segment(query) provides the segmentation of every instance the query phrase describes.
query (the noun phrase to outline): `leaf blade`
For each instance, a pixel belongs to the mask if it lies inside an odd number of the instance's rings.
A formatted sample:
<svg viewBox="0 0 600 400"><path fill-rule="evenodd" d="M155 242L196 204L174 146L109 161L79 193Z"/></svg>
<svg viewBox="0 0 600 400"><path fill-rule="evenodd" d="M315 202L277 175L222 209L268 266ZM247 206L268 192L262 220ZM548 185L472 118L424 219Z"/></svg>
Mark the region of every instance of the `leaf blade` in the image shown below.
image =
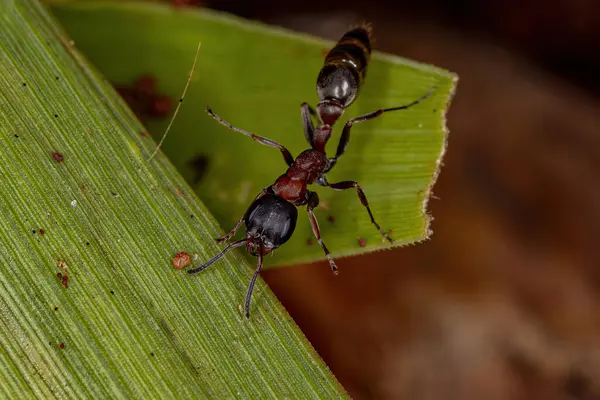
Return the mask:
<svg viewBox="0 0 600 400"><path fill-rule="evenodd" d="M0 11L0 141L0 174L0 201L6 211L0 215L0 309L0 339L4 361L0 370L3 393L13 398L62 398L235 397L342 397L345 393L262 281L258 284L251 321L246 321L236 307L242 300L252 266L238 254L229 255L218 268L193 279L167 265L179 248L204 257L218 249L211 238L216 230L215 222L164 156L149 164L144 161L154 145L138 135L142 128L123 104L69 43L37 1L17 1ZM60 164L51 155L56 150L65 156ZM70 276L66 289L57 274Z"/></svg>
<svg viewBox="0 0 600 400"><path fill-rule="evenodd" d="M285 171L280 154L275 150L263 147L216 124L200 111L209 104L215 112L235 125L278 141L297 154L307 147L301 130L299 106L303 101L315 102L314 80L323 61L324 52L332 43L245 21L209 10L180 10L160 5L86 2L57 7L57 13L91 59L113 82L131 82L142 73L154 73L159 79L160 89L177 99L190 64L195 41L202 40L203 44L196 76L173 130L163 149L186 179L193 182L193 171L189 162L200 153L211 158L206 176L194 189L227 232L245 211L254 195ZM456 76L444 70L393 56L374 53L366 83L356 103L345 113L348 118L378 109L406 104L422 95L434 85L438 88L431 98L409 110L387 114L376 120L354 126L348 151L329 175L329 181L354 179L363 186L376 218L385 229L391 228L397 245L407 244L427 238L429 234L429 217L425 211L425 205L445 147L446 132L444 114L456 85ZM336 192L319 188L318 192L323 206L316 209L324 239L336 258L386 248L354 192ZM306 245L312 235L307 218L300 218L293 238L270 259L268 265L290 264L324 258L318 245ZM166 123L149 122L148 127L159 136ZM336 145L342 126L341 122L329 147L331 151ZM104 20L112 20L111 32L100 30ZM359 237L367 238L366 248L358 245ZM336 222L327 222L331 215Z"/></svg>

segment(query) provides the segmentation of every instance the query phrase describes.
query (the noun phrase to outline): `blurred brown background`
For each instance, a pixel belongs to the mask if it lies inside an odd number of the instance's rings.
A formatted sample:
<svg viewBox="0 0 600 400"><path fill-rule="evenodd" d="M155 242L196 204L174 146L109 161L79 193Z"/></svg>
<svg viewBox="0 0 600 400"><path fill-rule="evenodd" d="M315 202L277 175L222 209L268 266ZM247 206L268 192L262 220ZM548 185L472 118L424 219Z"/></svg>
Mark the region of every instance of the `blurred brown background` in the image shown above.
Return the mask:
<svg viewBox="0 0 600 400"><path fill-rule="evenodd" d="M460 74L459 88L447 118L451 134L448 151L430 208L435 218L432 239L424 244L366 256L338 260L341 274L334 278L326 263L267 271L263 275L352 397L359 399L600 399L600 201L600 188L597 182L600 169L600 2L591 0L420 1L350 0L286 2L210 0L202 5L335 39L351 24L366 20L373 21L377 49L445 67Z"/></svg>

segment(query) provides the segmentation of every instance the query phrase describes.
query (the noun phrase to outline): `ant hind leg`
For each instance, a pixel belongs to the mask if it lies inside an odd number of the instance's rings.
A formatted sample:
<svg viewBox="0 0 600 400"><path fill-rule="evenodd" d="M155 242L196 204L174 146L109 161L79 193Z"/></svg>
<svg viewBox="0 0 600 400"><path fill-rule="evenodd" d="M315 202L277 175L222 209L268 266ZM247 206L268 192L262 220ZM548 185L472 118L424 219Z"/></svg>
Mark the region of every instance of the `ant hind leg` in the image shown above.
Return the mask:
<svg viewBox="0 0 600 400"><path fill-rule="evenodd" d="M364 192L358 183L354 181L344 181L327 185L331 188L335 190L344 190L352 188L355 188L358 196L362 204L366 209L368 213L372 223L382 235L384 237L391 243L393 243L393 239L385 232L381 228L380 226L375 220Z"/></svg>
<svg viewBox="0 0 600 400"><path fill-rule="evenodd" d="M314 130L315 130L312 118L316 116L316 112L308 103L304 102L301 106L301 113L303 126L306 138L311 148L314 148Z"/></svg>
<svg viewBox="0 0 600 400"><path fill-rule="evenodd" d="M430 96L437 87L434 86L424 95L410 103L401 106L384 109L380 109L364 115L350 119L345 124L338 145L335 157L329 158L330 165L325 172L331 170L336 163L338 159L346 150L349 142L351 129L353 124L371 120L386 112L402 110L407 109L421 102Z"/></svg>

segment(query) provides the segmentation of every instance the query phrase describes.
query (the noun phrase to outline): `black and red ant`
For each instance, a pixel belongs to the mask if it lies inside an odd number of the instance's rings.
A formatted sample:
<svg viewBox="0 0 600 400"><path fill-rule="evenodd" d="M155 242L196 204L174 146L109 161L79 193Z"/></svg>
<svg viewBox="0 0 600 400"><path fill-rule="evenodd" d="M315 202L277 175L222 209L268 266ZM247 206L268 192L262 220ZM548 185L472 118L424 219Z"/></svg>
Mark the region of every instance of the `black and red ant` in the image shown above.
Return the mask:
<svg viewBox="0 0 600 400"><path fill-rule="evenodd" d="M355 189L362 204L366 208L372 223L381 234L391 243L391 239L375 220L366 197L359 184L355 181L327 182L326 173L332 169L341 155L345 152L349 142L351 129L354 124L370 120L386 112L406 109L421 102L431 94L434 88L417 100L402 106L378 110L349 120L345 123L335 156L328 159L324 148L330 138L333 126L355 99L364 80L371 52L371 27L358 27L347 32L327 55L317 80L317 92L320 100L315 110L305 102L300 106L304 131L310 148L299 154L295 159L285 147L276 142L235 127L214 113L207 107L207 113L219 123L260 143L280 150L289 168L276 181L258 194L244 215L230 232L216 240L220 243L226 242L235 235L243 222L245 226L245 238L230 244L217 255L199 267L189 270L188 274L195 274L206 269L231 249L245 245L247 251L258 258L257 268L250 282L245 301L245 314L249 319L250 301L256 280L263 263L263 257L287 242L294 232L298 214L296 207L305 205L313 232L327 257L333 273L337 275L337 267L321 236L314 210L319 204L318 193L307 190L308 185L315 184L337 190ZM313 117L318 118L320 124L314 128Z"/></svg>

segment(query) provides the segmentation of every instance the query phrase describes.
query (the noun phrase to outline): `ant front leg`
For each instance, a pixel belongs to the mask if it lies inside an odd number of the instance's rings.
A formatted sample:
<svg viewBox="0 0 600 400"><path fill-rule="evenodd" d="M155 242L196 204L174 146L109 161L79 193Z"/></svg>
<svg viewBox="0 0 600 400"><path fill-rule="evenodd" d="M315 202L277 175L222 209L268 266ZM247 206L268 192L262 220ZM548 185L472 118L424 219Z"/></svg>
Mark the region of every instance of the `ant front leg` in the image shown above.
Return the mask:
<svg viewBox="0 0 600 400"><path fill-rule="evenodd" d="M219 123L234 131L242 134L251 138L255 141L264 145L271 147L276 148L280 150L283 156L286 163L290 166L294 161L294 159L290 152L285 147L278 143L270 139L251 133L236 127L232 125L228 122L224 120L213 112L210 107L206 107L206 112L214 119Z"/></svg>
<svg viewBox="0 0 600 400"><path fill-rule="evenodd" d="M319 203L319 198L317 193L308 191L307 194L308 203L307 206L307 210L314 236L315 236L326 255L333 273L336 275L338 274L338 270L337 266L330 253L323 241L321 237L318 222L314 214L313 209L317 207Z"/></svg>
<svg viewBox="0 0 600 400"><path fill-rule="evenodd" d="M223 236L215 239L219 244L220 244L227 241L236 234L244 220L245 215L239 219L235 226L230 232ZM268 191L271 187L268 187L264 189L254 198L253 203L257 200L264 196Z"/></svg>
<svg viewBox="0 0 600 400"><path fill-rule="evenodd" d="M344 190L352 188L356 189L358 196L362 204L366 209L370 217L372 223L383 236L391 243L393 243L392 238L385 232L381 229L379 225L374 218L367 199L362 189L358 183L354 181L344 181L327 185L331 188L335 190Z"/></svg>
<svg viewBox="0 0 600 400"><path fill-rule="evenodd" d="M353 124L371 120L386 112L402 110L407 109L421 102L431 95L431 94L437 87L432 87L425 95L410 103L402 106L384 109L380 109L362 116L356 117L349 120L345 123L338 145L335 157L329 159L330 164L325 173L332 169L341 155L346 151L349 142L351 127L352 129Z"/></svg>
<svg viewBox="0 0 600 400"><path fill-rule="evenodd" d="M228 233L221 237L214 239L220 244L221 244L227 241L236 234L236 233L244 220L244 216L242 216L233 229Z"/></svg>
<svg viewBox="0 0 600 400"><path fill-rule="evenodd" d="M316 117L316 112L308 103L304 102L301 106L301 113L303 126L306 138L312 149L314 146L314 126L312 117Z"/></svg>

